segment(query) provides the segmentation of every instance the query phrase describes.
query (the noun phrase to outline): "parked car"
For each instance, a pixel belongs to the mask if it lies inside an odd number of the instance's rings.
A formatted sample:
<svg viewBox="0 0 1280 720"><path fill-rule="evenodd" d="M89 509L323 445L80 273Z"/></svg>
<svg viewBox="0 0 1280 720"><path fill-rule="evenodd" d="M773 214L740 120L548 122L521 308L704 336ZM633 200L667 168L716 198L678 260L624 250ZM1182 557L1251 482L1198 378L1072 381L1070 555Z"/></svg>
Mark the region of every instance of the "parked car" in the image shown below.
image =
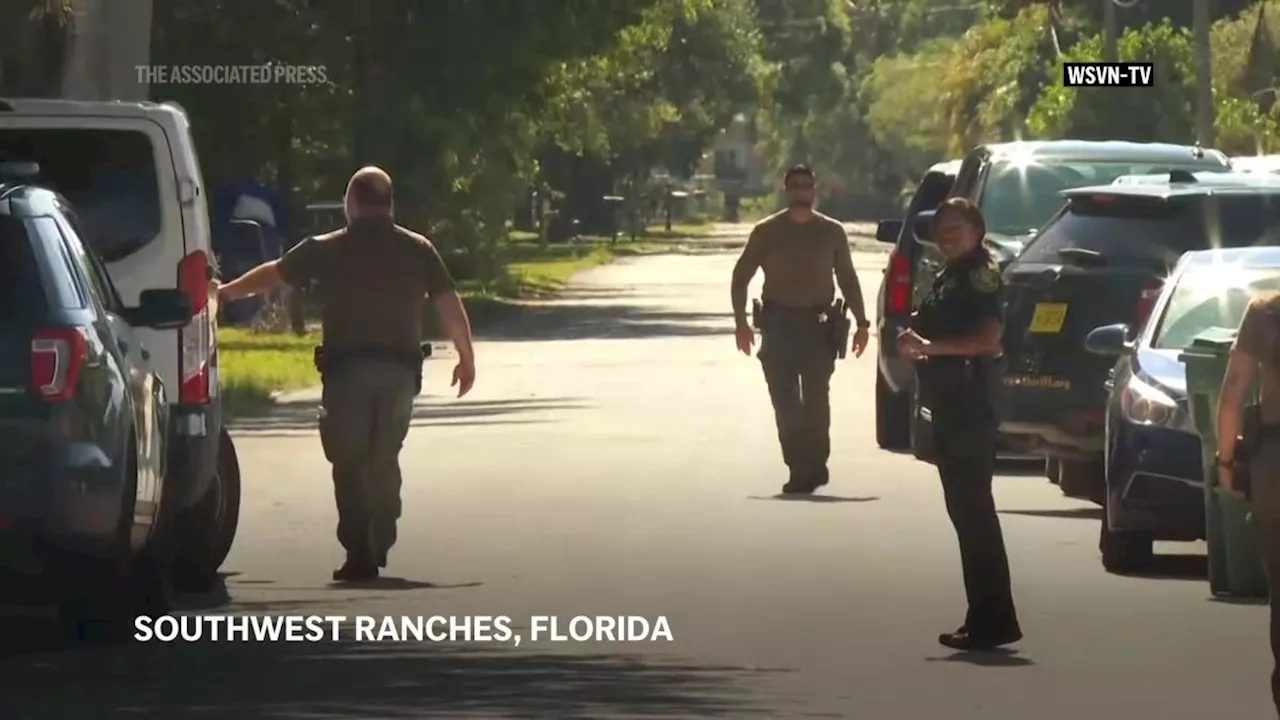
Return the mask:
<svg viewBox="0 0 1280 720"><path fill-rule="evenodd" d="M1205 517L1201 441L1191 422L1186 391L1185 367L1177 358L1198 335L1213 327L1236 329L1252 296L1280 290L1280 247L1193 251L1184 255L1156 302L1150 320L1134 334L1124 322L1097 328L1086 337L1086 349L1109 360L1118 360L1107 383L1108 395L1105 418L1106 510L1099 538L1104 567L1115 572L1138 572L1151 562L1154 540L1191 541L1205 538Z"/></svg>
<svg viewBox="0 0 1280 720"><path fill-rule="evenodd" d="M1000 393L1001 436L1009 444L1056 461L1063 493L1105 504L1105 384L1115 360L1081 352L1086 335L1096 327L1121 323L1137 330L1147 319L1170 272L1185 252L1217 248L1280 245L1280 179L1236 174L1174 172L1164 184L1147 183L1079 188L1064 193L1069 203L1005 271L1006 295L1003 378Z"/></svg>
<svg viewBox="0 0 1280 720"><path fill-rule="evenodd" d="M172 104L21 99L0 101L0 160L37 162L41 183L61 193L75 210L66 212L67 222L105 262L110 276L126 304L139 305L143 291L168 288L185 293L195 314L183 327L137 328L136 337L151 353L150 362L162 380L171 405L170 432L173 439L169 476L179 510L176 567L182 589L209 590L234 538L239 512L239 470L233 444L223 425L219 387L216 325L210 302L210 282L215 276L205 189L186 113Z"/></svg>
<svg viewBox="0 0 1280 720"><path fill-rule="evenodd" d="M151 355L138 330L186 326L192 315L189 299L176 288L145 289L136 305L124 305L102 262L73 229L66 200L46 188L0 180L0 548L0 604L53 600L73 634L108 629L114 637L131 630L134 615L169 613L167 565L162 561L172 528L173 492L166 481L170 410L162 378L151 368Z"/></svg>
<svg viewBox="0 0 1280 720"><path fill-rule="evenodd" d="M965 197L981 207L988 230L987 245L1006 267L1065 202L1059 192L1071 188L1110 183L1120 176L1183 170L1228 171L1228 158L1220 152L1192 146L1141 143L1062 140L981 145L965 156L947 197ZM911 232L925 248L918 260L922 270L914 276L914 296L922 298L937 271L943 266L944 258L929 241L933 212L932 208L913 214ZM913 438L911 447L916 457L927 460L932 456L929 409L921 406L912 387L910 395L900 395L896 401L907 406L908 436ZM1023 454L1015 447L1006 447L1003 451L1016 455Z"/></svg>
<svg viewBox="0 0 1280 720"><path fill-rule="evenodd" d="M916 242L909 220L919 212L936 209L949 192L961 164L959 160L934 165L922 178L909 204L904 218L881 221L877 228L877 241L893 245L878 293L877 306L877 332L882 341L878 345L876 387L876 436L879 447L887 449L908 449L911 445L910 430L911 394L915 378L915 368L912 362L897 356L895 344L882 339L891 339L908 326L914 309L923 298L922 292L928 288L925 279L926 269L923 264L924 246Z"/></svg>

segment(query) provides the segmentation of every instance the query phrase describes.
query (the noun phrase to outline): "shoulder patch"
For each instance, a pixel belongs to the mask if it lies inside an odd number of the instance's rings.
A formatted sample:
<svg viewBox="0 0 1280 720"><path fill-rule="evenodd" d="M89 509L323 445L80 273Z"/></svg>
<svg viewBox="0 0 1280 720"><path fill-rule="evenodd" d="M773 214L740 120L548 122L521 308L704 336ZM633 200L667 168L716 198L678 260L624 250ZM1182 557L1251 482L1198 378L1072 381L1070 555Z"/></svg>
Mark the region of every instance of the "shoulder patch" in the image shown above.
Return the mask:
<svg viewBox="0 0 1280 720"><path fill-rule="evenodd" d="M971 283L976 290L982 293L990 293L994 292L999 288L1001 280L999 271L994 267L990 265L983 265L971 270L969 277Z"/></svg>

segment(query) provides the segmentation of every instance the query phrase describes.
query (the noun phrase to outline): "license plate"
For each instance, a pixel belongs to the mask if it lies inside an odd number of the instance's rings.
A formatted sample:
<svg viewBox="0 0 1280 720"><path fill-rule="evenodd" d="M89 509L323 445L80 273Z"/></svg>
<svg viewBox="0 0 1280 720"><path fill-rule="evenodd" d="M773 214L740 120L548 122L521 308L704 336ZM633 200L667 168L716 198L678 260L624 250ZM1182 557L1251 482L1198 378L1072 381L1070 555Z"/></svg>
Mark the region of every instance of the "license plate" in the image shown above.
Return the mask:
<svg viewBox="0 0 1280 720"><path fill-rule="evenodd" d="M1029 329L1031 333L1054 334L1059 333L1063 326L1067 312L1068 305L1064 303L1037 303Z"/></svg>

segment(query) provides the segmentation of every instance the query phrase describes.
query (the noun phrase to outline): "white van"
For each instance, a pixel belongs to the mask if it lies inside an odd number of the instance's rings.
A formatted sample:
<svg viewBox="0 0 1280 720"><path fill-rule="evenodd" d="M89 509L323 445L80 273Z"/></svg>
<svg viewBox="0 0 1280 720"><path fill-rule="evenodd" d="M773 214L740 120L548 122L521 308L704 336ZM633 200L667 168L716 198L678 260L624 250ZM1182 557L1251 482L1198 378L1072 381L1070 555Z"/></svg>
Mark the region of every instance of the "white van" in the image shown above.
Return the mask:
<svg viewBox="0 0 1280 720"><path fill-rule="evenodd" d="M186 328L136 331L164 385L172 410L169 463L161 514L175 535L175 577L180 589L207 590L233 542L239 515L240 481L236 454L222 422L217 363L215 311L210 302L210 282L215 276L206 194L186 112L174 104L23 99L0 99L0 161L31 161L39 164L39 182L60 192L73 205L78 234L101 254L125 304L135 305L144 289L177 288L186 293L196 314Z"/></svg>

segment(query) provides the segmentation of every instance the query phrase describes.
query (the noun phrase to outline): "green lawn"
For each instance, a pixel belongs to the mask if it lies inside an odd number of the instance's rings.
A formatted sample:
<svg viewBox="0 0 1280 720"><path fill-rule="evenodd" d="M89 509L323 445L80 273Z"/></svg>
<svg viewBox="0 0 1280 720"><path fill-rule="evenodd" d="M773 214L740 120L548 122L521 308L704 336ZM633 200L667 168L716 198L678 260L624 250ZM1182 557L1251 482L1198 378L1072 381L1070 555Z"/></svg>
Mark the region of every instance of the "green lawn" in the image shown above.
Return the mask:
<svg viewBox="0 0 1280 720"><path fill-rule="evenodd" d="M488 283L463 282L460 289L474 324L481 324L511 309L514 300L550 295L561 290L576 273L611 262L616 256L653 252L661 249L660 245L645 242L613 241L603 238L583 238L580 242L541 245L533 235L514 235L508 249L507 276ZM219 354L224 408L234 417L261 414L270 406L276 393L313 386L320 381L313 365L313 350L320 340L315 333L300 337L288 333L260 332L239 328L224 328L219 330ZM432 315L428 321L429 331L434 320Z"/></svg>

